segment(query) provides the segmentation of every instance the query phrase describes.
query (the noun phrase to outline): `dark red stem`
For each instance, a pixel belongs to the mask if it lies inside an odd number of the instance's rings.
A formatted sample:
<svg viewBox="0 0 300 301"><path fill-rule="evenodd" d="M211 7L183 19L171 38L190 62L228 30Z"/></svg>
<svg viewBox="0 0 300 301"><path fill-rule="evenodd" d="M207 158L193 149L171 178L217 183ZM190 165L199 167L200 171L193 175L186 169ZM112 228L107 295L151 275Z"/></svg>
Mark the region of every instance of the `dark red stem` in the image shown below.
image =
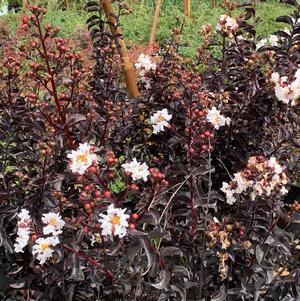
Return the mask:
<svg viewBox="0 0 300 301"><path fill-rule="evenodd" d="M52 91L55 103L61 122L61 123L65 125L65 131L71 147L73 148L74 146L75 145L69 129L66 125L66 117L63 111L59 101L55 83L54 81L53 72L52 72L46 47L44 38L42 33L40 21L38 16L36 16L36 23L39 34L40 39L43 50L43 57L45 61L47 69L47 71L50 77L50 81L52 89Z"/></svg>

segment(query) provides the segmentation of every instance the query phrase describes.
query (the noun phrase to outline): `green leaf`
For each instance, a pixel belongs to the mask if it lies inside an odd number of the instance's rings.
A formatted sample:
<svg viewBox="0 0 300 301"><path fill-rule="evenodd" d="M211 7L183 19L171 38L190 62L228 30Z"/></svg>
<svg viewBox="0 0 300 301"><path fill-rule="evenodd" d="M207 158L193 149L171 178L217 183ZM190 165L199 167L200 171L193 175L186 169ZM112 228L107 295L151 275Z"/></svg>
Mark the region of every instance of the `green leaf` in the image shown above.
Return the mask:
<svg viewBox="0 0 300 301"><path fill-rule="evenodd" d="M125 190L126 185L123 181L123 179L119 176L117 177L113 180L114 181L109 182L109 187L111 191L117 194Z"/></svg>

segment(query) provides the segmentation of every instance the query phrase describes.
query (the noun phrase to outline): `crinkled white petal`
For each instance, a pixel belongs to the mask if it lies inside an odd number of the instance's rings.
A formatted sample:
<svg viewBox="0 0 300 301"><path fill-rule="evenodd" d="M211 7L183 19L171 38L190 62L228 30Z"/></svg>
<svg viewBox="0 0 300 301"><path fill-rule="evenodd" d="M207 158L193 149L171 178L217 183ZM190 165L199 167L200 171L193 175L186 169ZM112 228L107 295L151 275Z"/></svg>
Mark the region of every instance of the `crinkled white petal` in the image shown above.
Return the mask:
<svg viewBox="0 0 300 301"><path fill-rule="evenodd" d="M122 164L123 169L124 167L125 172L127 172L131 173L131 176L134 181L137 180L143 179L146 182L149 175L150 175L149 168L146 163L141 164L140 161L139 163L135 157L132 162Z"/></svg>
<svg viewBox="0 0 300 301"><path fill-rule="evenodd" d="M64 227L65 223L62 219L59 213L46 213L48 214L43 214L42 220L44 224L46 224L47 225L43 227L43 234L47 235L50 234L54 235L54 236L58 235L62 233L62 228Z"/></svg>
<svg viewBox="0 0 300 301"><path fill-rule="evenodd" d="M130 216L124 213L126 209L117 208L116 209L112 203L108 208L107 210L107 214L102 214L98 215L100 216L99 222L101 225L102 231L102 235L105 236L119 236L120 238L124 237L127 233L128 222L126 221L128 220ZM115 221L114 223L114 218L117 218L117 224Z"/></svg>
<svg viewBox="0 0 300 301"><path fill-rule="evenodd" d="M159 132L164 131L164 128L168 126L169 125L168 121L170 121L172 117L172 115L168 113L168 111L167 109L163 109L163 110L158 111L151 116L151 122L153 126L153 133L156 134Z"/></svg>
<svg viewBox="0 0 300 301"><path fill-rule="evenodd" d="M91 146L87 143L84 143L80 144L77 150L72 150L70 154L66 156L71 160L70 167L71 171L78 174L83 175L86 171L93 163L94 161L98 162L99 160L98 156L92 152L91 151Z"/></svg>
<svg viewBox="0 0 300 301"><path fill-rule="evenodd" d="M220 127L225 125L229 125L231 120L230 119L229 117L224 117L224 116L220 114L220 111L216 109L217 108L213 106L210 110L209 109L206 118L206 120L211 123L214 127L215 129L219 129Z"/></svg>
<svg viewBox="0 0 300 301"><path fill-rule="evenodd" d="M40 262L40 264L44 264L49 258L51 258L54 251L54 250L52 247L56 246L59 242L59 239L56 237L48 237L46 238L39 238L37 239L33 248L32 252Z"/></svg>

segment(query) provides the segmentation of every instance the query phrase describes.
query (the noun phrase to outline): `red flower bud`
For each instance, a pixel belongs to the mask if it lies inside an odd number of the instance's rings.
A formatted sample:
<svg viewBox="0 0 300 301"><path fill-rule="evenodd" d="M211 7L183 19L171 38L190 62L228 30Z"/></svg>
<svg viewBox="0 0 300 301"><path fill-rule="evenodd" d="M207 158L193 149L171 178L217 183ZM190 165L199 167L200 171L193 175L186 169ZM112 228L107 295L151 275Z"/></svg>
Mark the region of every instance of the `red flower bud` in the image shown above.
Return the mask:
<svg viewBox="0 0 300 301"><path fill-rule="evenodd" d="M88 172L91 174L93 174L97 173L97 168L95 166L91 166L88 168Z"/></svg>
<svg viewBox="0 0 300 301"><path fill-rule="evenodd" d="M136 228L136 225L132 223L130 223L129 226L130 229L133 230Z"/></svg>
<svg viewBox="0 0 300 301"><path fill-rule="evenodd" d="M139 218L139 214L135 213L134 213L131 215L132 219L136 219L135 220Z"/></svg>
<svg viewBox="0 0 300 301"><path fill-rule="evenodd" d="M104 195L105 198L110 198L111 196L111 192L109 191L105 191L103 195Z"/></svg>
<svg viewBox="0 0 300 301"><path fill-rule="evenodd" d="M101 196L101 191L100 190L96 190L94 193L96 198L100 198Z"/></svg>

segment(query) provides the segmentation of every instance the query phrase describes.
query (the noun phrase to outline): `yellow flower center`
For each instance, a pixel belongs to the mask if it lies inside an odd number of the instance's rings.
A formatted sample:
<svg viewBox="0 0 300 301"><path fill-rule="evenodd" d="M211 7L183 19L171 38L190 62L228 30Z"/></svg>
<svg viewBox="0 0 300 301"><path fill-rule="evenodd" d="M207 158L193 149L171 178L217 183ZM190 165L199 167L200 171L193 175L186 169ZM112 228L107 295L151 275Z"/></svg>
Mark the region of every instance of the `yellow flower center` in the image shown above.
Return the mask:
<svg viewBox="0 0 300 301"><path fill-rule="evenodd" d="M157 119L157 123L160 123L166 120L165 119L162 115L159 115Z"/></svg>
<svg viewBox="0 0 300 301"><path fill-rule="evenodd" d="M51 218L50 220L49 218L48 224L53 226L57 226L58 224L57 220L55 218Z"/></svg>
<svg viewBox="0 0 300 301"><path fill-rule="evenodd" d="M49 244L44 242L45 243L41 243L40 246L40 250L43 252L49 248Z"/></svg>
<svg viewBox="0 0 300 301"><path fill-rule="evenodd" d="M87 163L88 159L88 156L85 154L79 154L81 155L77 155L76 159L78 160L76 161L79 161L83 163Z"/></svg>
<svg viewBox="0 0 300 301"><path fill-rule="evenodd" d="M115 225L119 225L120 223L120 217L117 215L113 215L112 220L111 218L111 222L115 227Z"/></svg>

